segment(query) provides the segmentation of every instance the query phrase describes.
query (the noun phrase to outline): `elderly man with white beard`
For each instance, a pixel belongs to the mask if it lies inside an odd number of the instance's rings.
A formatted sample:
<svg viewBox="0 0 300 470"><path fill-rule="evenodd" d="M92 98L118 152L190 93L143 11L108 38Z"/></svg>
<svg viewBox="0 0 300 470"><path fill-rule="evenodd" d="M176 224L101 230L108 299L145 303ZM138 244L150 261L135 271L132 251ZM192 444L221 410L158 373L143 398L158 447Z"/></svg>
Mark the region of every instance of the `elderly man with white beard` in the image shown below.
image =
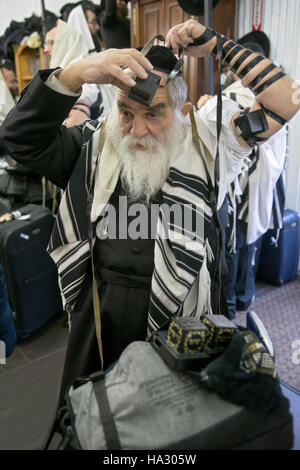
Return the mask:
<svg viewBox="0 0 300 470"><path fill-rule="evenodd" d="M193 106L187 100L187 88L180 74L167 81L179 60L168 47L153 46L146 56L134 49L111 49L89 57L64 69L40 71L23 93L17 106L11 111L0 131L0 137L7 151L17 160L39 171L55 184L65 189L48 248L50 254L58 266L60 285L65 308L70 314L71 327L61 390L61 403L66 387L76 378L110 366L131 341L149 339L152 332L166 325L174 315L199 317L203 314L214 312L213 274L218 255L212 229L213 210L211 202L216 146L216 104L213 100L206 117L197 117L192 127L188 114ZM234 55L235 43L222 36L224 58L233 68L236 60L247 71L241 83L246 87L254 81L261 90L252 109L271 109L271 114L266 114L267 127L259 136L268 138L281 127L276 118L278 112L287 121L300 107L293 102L293 82L268 60L241 48ZM235 178L251 149L236 128L234 121L240 117L239 107L229 99L223 102L222 129L219 145L220 156L217 210L222 207L228 184ZM113 83L117 87L115 107L107 118L66 129L61 124L79 95L83 83ZM169 31L166 44L176 51L180 45L185 53L201 57L215 52L216 34L192 19ZM146 105L131 98L131 92L138 79L145 80L149 71L161 77L159 86L150 104ZM199 36L201 45L188 47ZM143 211L144 217L137 216L139 209Z"/></svg>

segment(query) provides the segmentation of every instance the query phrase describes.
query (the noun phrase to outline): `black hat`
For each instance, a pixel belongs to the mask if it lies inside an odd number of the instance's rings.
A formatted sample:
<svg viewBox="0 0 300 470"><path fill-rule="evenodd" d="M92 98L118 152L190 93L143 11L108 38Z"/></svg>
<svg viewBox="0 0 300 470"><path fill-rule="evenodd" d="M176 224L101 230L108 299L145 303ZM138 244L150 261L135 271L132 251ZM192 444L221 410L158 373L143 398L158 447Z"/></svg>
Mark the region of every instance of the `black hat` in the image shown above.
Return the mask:
<svg viewBox="0 0 300 470"><path fill-rule="evenodd" d="M58 18L54 13L46 10L45 12L44 19L44 24L46 32L47 32L53 28L56 27Z"/></svg>
<svg viewBox="0 0 300 470"><path fill-rule="evenodd" d="M264 32L262 31L256 30L247 34L238 40L237 43L245 46L254 51L253 47L253 43L254 43L259 46L259 50L256 52L258 52L262 53L265 57L269 58L270 52L270 42L268 38ZM250 47L249 43L252 43L252 47Z"/></svg>
<svg viewBox="0 0 300 470"><path fill-rule="evenodd" d="M60 8L61 19L66 22L67 22L70 12L81 3L79 0L78 2L72 3L68 3L62 6L61 10Z"/></svg>
<svg viewBox="0 0 300 470"><path fill-rule="evenodd" d="M156 69L167 73L171 72L178 61L178 59L169 48L163 46L157 45L153 45L149 52L147 53L146 57L154 67ZM140 50L143 48L138 48L136 49Z"/></svg>
<svg viewBox="0 0 300 470"><path fill-rule="evenodd" d="M204 15L204 0L178 0L178 2L183 11L189 14L193 15L200 16ZM213 8L216 6L219 0L213 0Z"/></svg>
<svg viewBox="0 0 300 470"><path fill-rule="evenodd" d="M11 70L15 72L15 67L13 61L5 57L1 57L0 60L0 69L5 68L9 70Z"/></svg>

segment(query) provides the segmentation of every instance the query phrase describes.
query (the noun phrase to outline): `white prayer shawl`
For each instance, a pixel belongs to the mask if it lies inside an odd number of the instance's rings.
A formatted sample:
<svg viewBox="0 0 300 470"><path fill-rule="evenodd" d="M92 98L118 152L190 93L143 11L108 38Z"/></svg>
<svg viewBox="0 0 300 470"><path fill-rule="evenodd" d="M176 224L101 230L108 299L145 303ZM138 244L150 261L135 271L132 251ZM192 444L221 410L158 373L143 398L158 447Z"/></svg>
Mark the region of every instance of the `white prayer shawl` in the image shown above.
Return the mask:
<svg viewBox="0 0 300 470"><path fill-rule="evenodd" d="M163 325L173 315L199 316L205 312L210 311L210 280L206 262L212 255L206 236L212 213L209 203L209 189L202 160L192 141L191 128L186 137L170 170L169 176L162 189L164 203L171 206L174 202L183 206L193 204L193 210L201 214L204 230L200 229L195 239L188 234L180 239L174 238L176 228L165 221L164 214L160 209L154 253L154 267L149 312L149 333ZM109 138L105 138L102 153L98 157L100 128L94 129L91 123L87 122L82 134L93 134L92 139L88 135L84 149L85 155L78 161L62 199L49 245L48 250L58 267L59 278L64 307L70 312L74 308L85 276L90 256L90 251L85 222L87 194L93 189L91 219L94 224L100 216L105 217L106 207L118 181L120 170L120 163ZM223 127L221 135L220 148L221 172L220 177L221 185L226 187L238 174L243 160L249 155L249 150L239 145L230 124L231 118L238 109L236 104L229 100L223 108ZM216 135L215 127L211 126L213 110L211 107L209 115L202 118L196 117L198 130L201 139L200 146L210 174L213 175ZM92 187L93 174L96 181ZM77 180L81 181L80 187ZM219 200L219 206L223 203Z"/></svg>
<svg viewBox="0 0 300 470"><path fill-rule="evenodd" d="M15 105L16 104L10 91L3 76L1 69L0 72L0 124L3 122L9 112Z"/></svg>
<svg viewBox="0 0 300 470"><path fill-rule="evenodd" d="M112 107L114 100L114 89L112 85L108 84L103 85L89 84L84 84L81 99L88 99L92 104L96 101L99 88L101 92L102 100L100 110L100 115L106 116ZM67 22L72 28L80 33L84 40L87 48L87 55L91 54L96 52L95 46L81 5L79 5L71 10ZM92 94L96 95L95 99L92 99Z"/></svg>
<svg viewBox="0 0 300 470"><path fill-rule="evenodd" d="M236 196L240 194L240 186L245 187L248 179L249 187L247 229L247 244L253 243L270 228L272 228L272 219L273 193L277 181L284 169L286 153L286 128L284 127L263 144L259 146L259 156L256 168L249 177L247 170L236 182L237 186ZM242 86L240 80L227 87L223 92L224 96L231 97L244 108L251 107L256 97L249 89ZM232 94L236 95L233 98Z"/></svg>
<svg viewBox="0 0 300 470"><path fill-rule="evenodd" d="M88 55L88 49L84 39L81 33L65 22L61 20L57 20L57 29L55 35L54 43L50 63L50 68L54 68L58 67L65 68L69 65L74 63L82 59Z"/></svg>
<svg viewBox="0 0 300 470"><path fill-rule="evenodd" d="M95 47L90 30L89 29L84 12L80 4L78 6L71 10L67 21L70 26L81 34L85 42L89 54L95 51Z"/></svg>

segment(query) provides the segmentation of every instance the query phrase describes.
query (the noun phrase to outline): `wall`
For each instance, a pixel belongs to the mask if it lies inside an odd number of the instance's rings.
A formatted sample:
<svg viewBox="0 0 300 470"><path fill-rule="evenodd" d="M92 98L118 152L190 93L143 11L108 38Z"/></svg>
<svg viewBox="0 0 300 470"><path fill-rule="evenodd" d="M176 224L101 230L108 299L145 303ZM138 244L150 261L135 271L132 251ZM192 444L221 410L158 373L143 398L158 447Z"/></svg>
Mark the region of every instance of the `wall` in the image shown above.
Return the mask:
<svg viewBox="0 0 300 470"><path fill-rule="evenodd" d="M292 78L300 80L300 63L299 59L300 37L299 33L300 29L300 4L299 0L264 0L263 5L263 16L262 29L270 39L271 47L270 57L284 68L285 72L289 74ZM289 135L288 162L286 184L286 206L300 213L300 111L290 122ZM236 38L240 37L251 30L252 18L252 0L238 0L237 23ZM300 93L296 98L300 99Z"/></svg>
<svg viewBox="0 0 300 470"><path fill-rule="evenodd" d="M26 18L31 16L34 12L37 16L41 16L42 9L41 6L41 0L0 0L0 36L2 36L12 20L18 21L22 21ZM44 0L45 9L59 15L59 11L61 7L67 3L75 3L76 0ZM99 5L101 0L91 0L97 5Z"/></svg>

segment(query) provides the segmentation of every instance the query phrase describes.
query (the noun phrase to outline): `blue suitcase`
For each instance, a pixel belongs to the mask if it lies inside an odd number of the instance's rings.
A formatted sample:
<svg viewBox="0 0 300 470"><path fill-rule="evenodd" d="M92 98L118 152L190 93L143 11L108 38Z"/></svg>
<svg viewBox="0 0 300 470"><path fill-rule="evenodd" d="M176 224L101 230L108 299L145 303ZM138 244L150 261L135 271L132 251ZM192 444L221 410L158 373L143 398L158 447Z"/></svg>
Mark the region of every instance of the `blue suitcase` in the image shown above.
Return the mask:
<svg viewBox="0 0 300 470"><path fill-rule="evenodd" d="M21 214L29 216L28 220L14 220L0 224L0 260L3 266L6 280L10 305L15 315L17 334L18 338L25 338L45 324L55 315L62 312L61 296L59 289L57 268L52 259L45 251L50 237L54 221L54 217L48 208L33 204L29 204L19 209Z"/></svg>
<svg viewBox="0 0 300 470"><path fill-rule="evenodd" d="M280 230L280 234L278 240L276 241L277 230L269 229L263 237L258 268L257 277L276 285L280 286L285 282L295 279L297 273L299 261L300 227L298 212L285 208L283 218L283 226Z"/></svg>

